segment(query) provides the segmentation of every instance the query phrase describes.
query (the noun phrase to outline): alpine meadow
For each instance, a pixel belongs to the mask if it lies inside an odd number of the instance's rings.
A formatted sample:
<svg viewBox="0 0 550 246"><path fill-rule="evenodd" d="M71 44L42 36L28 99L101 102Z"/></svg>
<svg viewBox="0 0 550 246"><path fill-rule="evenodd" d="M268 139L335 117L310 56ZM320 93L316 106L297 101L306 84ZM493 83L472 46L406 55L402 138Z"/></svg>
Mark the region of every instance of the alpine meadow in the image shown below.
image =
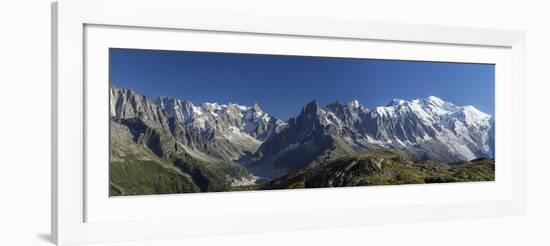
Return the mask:
<svg viewBox="0 0 550 246"><path fill-rule="evenodd" d="M123 49L112 49L110 53L110 133L109 194L114 196L314 188L464 182L495 181L494 64L479 64L324 57Z"/></svg>

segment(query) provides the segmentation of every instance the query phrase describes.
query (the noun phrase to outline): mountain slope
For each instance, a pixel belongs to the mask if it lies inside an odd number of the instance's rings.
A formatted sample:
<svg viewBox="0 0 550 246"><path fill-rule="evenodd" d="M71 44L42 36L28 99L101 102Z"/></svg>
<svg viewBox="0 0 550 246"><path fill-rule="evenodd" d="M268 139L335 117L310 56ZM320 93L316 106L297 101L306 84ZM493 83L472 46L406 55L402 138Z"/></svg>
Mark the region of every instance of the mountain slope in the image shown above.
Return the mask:
<svg viewBox="0 0 550 246"><path fill-rule="evenodd" d="M470 106L460 107L432 96L427 98L408 101L394 99L386 106L369 110L354 100L346 105L335 102L323 108L319 107L315 101L308 104L296 118L290 119L286 128L265 141L255 154L248 166L255 175L276 177L307 166L314 166L322 161L333 160L345 155L362 152L371 149L392 149L404 154L413 159L435 160L447 163L457 161L469 160L481 157L494 157L494 122L492 117Z"/></svg>
<svg viewBox="0 0 550 246"><path fill-rule="evenodd" d="M157 100L158 105L166 112L169 118L169 127L172 133L181 143L189 148L220 160L226 160L237 161L255 152L262 142L273 134L279 131L285 123L263 112L257 104L252 107L243 106L235 104L231 104L205 103L199 106L195 106L192 102L170 98L162 97Z"/></svg>
<svg viewBox="0 0 550 246"><path fill-rule="evenodd" d="M375 134L376 139L389 146L409 152L418 158L429 159L436 159L444 161L469 160L478 157L494 157L494 148L490 144L495 141L492 132L494 125L492 117L478 110L472 106L459 107L449 102L444 101L436 97L431 96L426 98L407 101L395 99L385 107L377 107L371 115L369 124L377 127L369 133Z"/></svg>
<svg viewBox="0 0 550 246"><path fill-rule="evenodd" d="M110 196L118 195L147 194L162 194L177 193L196 192L200 191L199 187L195 184L190 176L183 173L170 162L159 157L151 150L139 142L131 132L127 126L115 122L111 122L110 127L111 134L110 141Z"/></svg>
<svg viewBox="0 0 550 246"><path fill-rule="evenodd" d="M246 106L235 104L204 103L198 106L189 101L163 97L153 100L127 89L111 87L110 109L111 121L111 194L118 195L196 192L238 190L259 180L269 180L288 175L299 175L304 170L324 170L323 173L345 173L349 170L356 170L349 177L362 176L364 171L377 172L370 161L364 162L365 153L379 153L386 151L410 160L400 163L392 173L406 172L399 176L374 175L379 178L391 178L385 181L377 180L375 184L410 182L435 182L438 175L441 180L458 181L458 176L450 177L453 169L441 163L462 162L478 158L492 158L494 154L494 118L470 106L457 106L433 96L409 101L394 99L385 106L368 109L355 100L345 104L333 102L323 108L313 101L304 106L299 115L284 122L264 112L258 105ZM437 163L437 173L429 177L429 168L423 167L420 174L415 166L422 160ZM317 185L324 186L329 184L354 185L357 180L351 181L334 179L329 176L315 178L328 181ZM463 180L477 179L474 169L466 168ZM487 166L481 166L477 173L487 173ZM329 162L332 169L323 169Z"/></svg>
<svg viewBox="0 0 550 246"><path fill-rule="evenodd" d="M110 96L111 116L117 119L139 118L151 125L165 129L189 150L203 156L207 156L218 161L236 161L241 162L257 150L261 143L272 135L280 131L287 124L282 121L262 111L258 105L250 106L244 106L232 104L205 103L196 107L192 102L172 98L162 97L154 101L127 89L117 88L111 85Z"/></svg>
<svg viewBox="0 0 550 246"><path fill-rule="evenodd" d="M111 156L110 179L112 190L115 194L119 193L123 195L142 194L180 193L214 191L222 191L234 185L253 182L254 178L245 168L240 165L229 162L204 160L197 158L172 137L168 132L163 129L148 125L142 120L138 118L111 121Z"/></svg>
<svg viewBox="0 0 550 246"><path fill-rule="evenodd" d="M246 184L254 182L254 177L243 167L228 160L209 155L179 141L177 137L173 135L175 118L162 107L147 98L125 89L111 88L111 130L110 135L111 149L111 166L110 170L111 194L116 195L149 194L218 191L227 190L230 186Z"/></svg>
<svg viewBox="0 0 550 246"><path fill-rule="evenodd" d="M494 181L494 160L486 159L478 159L453 165L449 165L434 161L412 161L403 156L388 150L372 150L357 155L344 157L312 167L305 168L296 172L275 179L257 188L266 190L275 189L304 188L337 187L384 185L455 182Z"/></svg>
<svg viewBox="0 0 550 246"><path fill-rule="evenodd" d="M327 112L320 107L314 100L305 106L298 117L289 119L287 127L264 142L252 158L250 163L247 166L254 174L266 177L276 177L304 167L352 153L355 151L339 137L342 135L342 130L332 123L330 118L326 117Z"/></svg>

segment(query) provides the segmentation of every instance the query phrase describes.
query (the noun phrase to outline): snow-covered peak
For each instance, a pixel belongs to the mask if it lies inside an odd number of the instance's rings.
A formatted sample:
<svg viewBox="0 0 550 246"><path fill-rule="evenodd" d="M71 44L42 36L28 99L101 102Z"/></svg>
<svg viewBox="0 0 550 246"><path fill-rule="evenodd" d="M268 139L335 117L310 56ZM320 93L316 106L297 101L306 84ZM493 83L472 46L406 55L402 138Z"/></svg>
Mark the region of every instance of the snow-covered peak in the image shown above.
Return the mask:
<svg viewBox="0 0 550 246"><path fill-rule="evenodd" d="M424 106L425 107L433 109L437 109L434 111L442 111L455 112L461 109L460 108L460 107L448 101L446 101L434 96L430 96L424 99L418 99Z"/></svg>
<svg viewBox="0 0 550 246"><path fill-rule="evenodd" d="M203 110L200 106L196 106L190 101L186 101L178 99L167 97L159 97L155 102L166 112L169 117L175 117L183 122L187 122L191 119L203 114Z"/></svg>
<svg viewBox="0 0 550 246"><path fill-rule="evenodd" d="M412 110L413 111L420 112L421 114L426 113L429 115L437 117L448 114L454 113L461 110L461 107L456 106L452 103L435 96L429 96L425 98L419 98L411 100L396 99L392 99L386 106L382 107L377 107L376 110L381 113L387 114L391 112L408 111Z"/></svg>
<svg viewBox="0 0 550 246"><path fill-rule="evenodd" d="M256 102L253 106L246 106L233 103L223 104L215 102L205 102L197 106L195 106L192 102L168 97L160 97L155 101L159 106L167 112L169 117L177 116L178 118L187 119L187 120L198 117L205 118L217 118L227 114L232 116L235 118L245 118L251 120L262 118L267 121L271 119L271 116L264 112Z"/></svg>
<svg viewBox="0 0 550 246"><path fill-rule="evenodd" d="M215 130L222 132L227 135L229 130L233 131L237 130L242 131L242 134L248 134L252 137L262 141L285 124L284 122L264 112L256 102L253 106L246 106L233 103L223 104L212 102L204 102L200 106L186 107L174 107L184 110L180 113L174 113L175 116L183 115L186 120L182 121L187 127L197 128L203 131Z"/></svg>
<svg viewBox="0 0 550 246"><path fill-rule="evenodd" d="M373 145L390 146L398 148L410 148L413 152L425 147L428 152L433 148L444 149L449 152L452 158L466 160L482 155L494 156L494 118L472 106L459 106L434 96L410 100L394 99L386 106L378 107L371 111L355 100L344 105L338 102L331 103L325 107L320 107L315 100L304 106L300 115L286 123L264 112L257 103L246 106L233 103L223 104L215 102L208 102L196 105L189 101L166 97L160 97L155 102L130 90L111 87L111 116L119 118L129 118L138 117L164 127L182 126L173 132L184 141L189 141L188 136L208 136L214 139L225 139L238 145L243 143L247 146L247 151L252 151L262 142L266 141L276 135L294 127L300 131L311 128L312 131L322 131L356 147Z"/></svg>
<svg viewBox="0 0 550 246"><path fill-rule="evenodd" d="M418 98L408 101L410 100L399 99L401 98L395 98L388 102L387 107L394 106L410 104L420 104L431 105L442 106L446 104L450 104L451 103L445 101L438 97L434 96L429 96L425 98Z"/></svg>
<svg viewBox="0 0 550 246"><path fill-rule="evenodd" d="M352 101L348 103L349 107L354 108L359 108L361 106L359 102L357 101L359 100L352 100Z"/></svg>
<svg viewBox="0 0 550 246"><path fill-rule="evenodd" d="M470 105L467 106L461 107L460 106L460 110L451 115L453 116L453 117L462 122L463 122L466 126L480 128L478 127L488 127L492 124L491 119L491 115L485 113Z"/></svg>
<svg viewBox="0 0 550 246"><path fill-rule="evenodd" d="M382 126L390 132L394 129L408 129L408 131L414 131L411 129L420 129L417 133L413 134L409 133L403 135L403 139L412 143L417 143L426 139L441 138L440 141L444 141L445 132L452 132L453 138L466 139L471 142L475 138L479 138L476 134L481 130L484 136L481 142L486 142L488 131L494 124L491 116L477 109L473 106L458 106L435 96L431 96L426 98L416 99L408 101L407 100L395 99L386 106L376 108L376 110L371 112L372 117L383 121ZM484 145L484 152L487 152L490 148ZM389 138L397 133L388 134Z"/></svg>
<svg viewBox="0 0 550 246"><path fill-rule="evenodd" d="M387 107L395 106L404 104L405 102L406 104L406 101L398 98L395 98L393 99L389 102L388 103L386 106Z"/></svg>
<svg viewBox="0 0 550 246"><path fill-rule="evenodd" d="M227 105L221 105L217 103L204 102L201 106L202 109L214 115L217 115L223 111L227 108Z"/></svg>
<svg viewBox="0 0 550 246"><path fill-rule="evenodd" d="M253 107L252 108L255 112L259 112L261 113L263 112L258 103L254 103Z"/></svg>
<svg viewBox="0 0 550 246"><path fill-rule="evenodd" d="M438 97L434 96L429 96L423 100L426 100L424 101L432 102L436 104L440 104L441 105L445 103L445 101Z"/></svg>

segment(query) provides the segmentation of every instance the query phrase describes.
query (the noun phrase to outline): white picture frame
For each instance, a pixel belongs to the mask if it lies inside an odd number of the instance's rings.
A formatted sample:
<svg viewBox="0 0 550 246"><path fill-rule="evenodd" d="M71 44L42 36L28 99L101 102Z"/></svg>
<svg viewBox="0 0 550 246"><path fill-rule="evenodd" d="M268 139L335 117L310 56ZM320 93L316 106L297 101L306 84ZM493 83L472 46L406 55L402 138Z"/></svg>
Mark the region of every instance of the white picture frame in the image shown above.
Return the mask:
<svg viewBox="0 0 550 246"><path fill-rule="evenodd" d="M321 228L435 220L486 217L523 214L525 209L525 126L524 33L519 31L322 19L291 16L265 16L242 13L188 10L182 1L125 0L121 1L97 0L61 0L52 4L52 94L52 238L58 245L183 237L190 236ZM482 184L454 184L389 187L360 187L337 189L202 194L198 196L170 195L128 198L109 198L102 184L107 174L99 165L90 165L90 161L97 163L103 159L90 159L91 154L101 150L107 138L94 112L101 118L101 105L108 103L101 98L102 84L90 82L103 80L107 68L103 52L107 47L214 50L242 52L293 54L297 53L369 58L441 60L460 62L489 62L497 65L496 78L497 154L498 159L496 181ZM218 44L191 40L202 35L209 35L225 41ZM350 47L374 47L379 47L378 53L351 52ZM237 45L251 39L262 39L262 45ZM192 207L195 212L186 214L175 212L182 206ZM322 46L331 48L319 53ZM150 208L163 207L160 212ZM401 52L389 52L391 48Z"/></svg>

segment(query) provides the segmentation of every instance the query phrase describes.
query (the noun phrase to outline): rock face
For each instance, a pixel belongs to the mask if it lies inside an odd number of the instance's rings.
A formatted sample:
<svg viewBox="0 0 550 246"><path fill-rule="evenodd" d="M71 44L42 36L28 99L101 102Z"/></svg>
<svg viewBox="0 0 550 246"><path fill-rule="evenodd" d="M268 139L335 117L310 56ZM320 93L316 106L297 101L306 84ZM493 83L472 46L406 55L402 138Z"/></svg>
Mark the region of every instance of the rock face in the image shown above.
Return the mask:
<svg viewBox="0 0 550 246"><path fill-rule="evenodd" d="M160 98L155 101L127 89L111 87L110 95L111 135L111 180L115 180L111 185L111 190L114 195L148 194L208 191L222 191L233 185L243 185L252 183L256 180L244 167L235 163L243 160L256 151L263 141L279 131L285 123L263 112L258 105L248 107L235 104L223 105L212 103L206 103L200 106L194 106L191 102L168 98ZM137 173L133 176L128 176L128 169L148 170L153 173Z"/></svg>
<svg viewBox="0 0 550 246"><path fill-rule="evenodd" d="M248 166L252 172L260 176L271 177L275 177L283 175L295 170L324 161L342 156L348 154L353 153L353 149L348 145L343 142L343 136L348 129L339 128L333 113L329 114L323 109L319 107L317 103L314 101L306 105L302 110L299 116L290 119L287 126L280 132L264 142L260 147L251 160Z"/></svg>
<svg viewBox="0 0 550 246"><path fill-rule="evenodd" d="M166 112L147 97L138 94L128 89L122 89L111 87L110 90L110 116L117 119L139 118L151 124L161 127L167 127L168 119Z"/></svg>
<svg viewBox="0 0 550 246"><path fill-rule="evenodd" d="M324 107L313 101L304 106L299 115L284 122L263 111L258 104L247 106L235 104L204 103L197 106L190 101L164 97L153 100L127 89L111 87L110 94L111 137L111 193L117 195L171 193L213 191L223 191L235 187L255 183L257 176L267 180L279 177L307 168L314 168L322 164L376 150L390 150L414 161L428 160L446 163L471 160L482 157L494 158L494 121L492 117L471 106L458 106L435 97L430 97L408 101L395 99L385 106L368 109L355 100L345 104L334 102ZM370 162L356 167L374 169Z"/></svg>
<svg viewBox="0 0 550 246"><path fill-rule="evenodd" d="M255 152L262 142L282 129L287 124L282 121L263 112L257 104L251 107L234 104L221 105L216 103L205 103L197 107L191 102L172 98L162 97L154 101L130 90L111 87L111 116L117 120L138 118L150 125L165 129L180 143L191 152L199 152L217 160L224 160L237 161Z"/></svg>
<svg viewBox="0 0 550 246"><path fill-rule="evenodd" d="M234 104L221 105L217 103L205 103L199 106L195 106L192 102L169 98L162 97L157 100L157 104L167 113L169 120L169 128L173 135L184 145L190 148L204 153L212 157L222 160L238 161L256 151L263 141L279 131L285 125L282 121L263 112L257 104L252 107L243 106Z"/></svg>
<svg viewBox="0 0 550 246"><path fill-rule="evenodd" d="M408 101L394 99L386 106L370 110L354 101L345 105L335 101L322 109L315 101L305 106L300 115L290 120L286 128L263 143L249 163L249 169L258 175L276 177L307 166L314 166L319 163L368 150L381 148L397 150L413 159L434 160L445 162L469 160L479 157L494 157L494 120L488 115L471 106L460 107L432 96L427 98Z"/></svg>

